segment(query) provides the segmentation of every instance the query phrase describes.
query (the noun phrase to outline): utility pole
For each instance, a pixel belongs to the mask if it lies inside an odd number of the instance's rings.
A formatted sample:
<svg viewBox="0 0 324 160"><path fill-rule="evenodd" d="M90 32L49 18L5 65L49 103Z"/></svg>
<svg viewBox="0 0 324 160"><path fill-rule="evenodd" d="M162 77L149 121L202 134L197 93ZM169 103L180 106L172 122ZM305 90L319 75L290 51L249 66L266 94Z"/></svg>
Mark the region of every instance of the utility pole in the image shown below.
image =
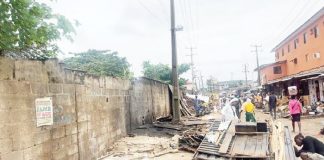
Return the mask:
<svg viewBox="0 0 324 160"><path fill-rule="evenodd" d="M247 64L244 64L244 68L243 72L245 73L245 82L246 88L248 86L247 73L248 72L249 72L247 69Z"/></svg>
<svg viewBox="0 0 324 160"><path fill-rule="evenodd" d="M202 94L204 90L203 77L200 71L200 78L201 82L202 92Z"/></svg>
<svg viewBox="0 0 324 160"><path fill-rule="evenodd" d="M195 77L194 66L193 55L196 55L194 54L193 53L193 49L197 49L193 47L190 47L185 49L190 49L190 54L186 56L190 56L191 60L190 66L191 65L192 78L193 90L193 95L194 93L197 89L197 85L195 81Z"/></svg>
<svg viewBox="0 0 324 160"><path fill-rule="evenodd" d="M258 72L258 84L260 87L261 83L260 73L259 64L258 49L258 48L262 46L259 45L253 45L251 46L255 48L255 50L251 51L256 53L257 70Z"/></svg>
<svg viewBox="0 0 324 160"><path fill-rule="evenodd" d="M177 61L176 39L176 32L177 30L175 26L175 17L174 4L174 0L170 0L170 4L171 20L171 32L172 58L172 73L173 91L173 98L172 96L173 102L173 121L174 123L178 123L179 122L181 117L180 113L179 86L178 78Z"/></svg>

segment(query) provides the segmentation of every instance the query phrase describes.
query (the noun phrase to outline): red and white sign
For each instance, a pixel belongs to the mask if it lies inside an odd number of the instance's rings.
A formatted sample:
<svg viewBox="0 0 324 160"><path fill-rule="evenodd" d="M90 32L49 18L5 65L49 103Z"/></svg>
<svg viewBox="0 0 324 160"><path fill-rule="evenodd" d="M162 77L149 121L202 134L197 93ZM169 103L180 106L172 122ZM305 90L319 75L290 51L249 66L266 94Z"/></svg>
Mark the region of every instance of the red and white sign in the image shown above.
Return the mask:
<svg viewBox="0 0 324 160"><path fill-rule="evenodd" d="M38 98L35 100L36 112L36 117L37 127L43 126L46 125L53 125L53 111L52 98L50 97L47 97L43 98Z"/></svg>

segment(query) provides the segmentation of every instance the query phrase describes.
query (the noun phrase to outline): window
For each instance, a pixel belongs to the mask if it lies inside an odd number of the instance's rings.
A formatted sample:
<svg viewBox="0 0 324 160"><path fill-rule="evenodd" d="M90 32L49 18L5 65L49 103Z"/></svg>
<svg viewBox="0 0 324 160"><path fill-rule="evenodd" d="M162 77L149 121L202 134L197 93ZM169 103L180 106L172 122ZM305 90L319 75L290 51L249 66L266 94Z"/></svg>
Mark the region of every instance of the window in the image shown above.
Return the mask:
<svg viewBox="0 0 324 160"><path fill-rule="evenodd" d="M282 58L284 55L284 48L282 48Z"/></svg>
<svg viewBox="0 0 324 160"><path fill-rule="evenodd" d="M317 26L316 25L313 29L315 38L317 38L319 35L319 31Z"/></svg>
<svg viewBox="0 0 324 160"><path fill-rule="evenodd" d="M294 64L297 64L297 58L294 58L293 61Z"/></svg>
<svg viewBox="0 0 324 160"><path fill-rule="evenodd" d="M308 62L309 58L308 54L306 54L305 57L305 61Z"/></svg>
<svg viewBox="0 0 324 160"><path fill-rule="evenodd" d="M307 33L304 33L303 36L304 44L306 44L307 40Z"/></svg>
<svg viewBox="0 0 324 160"><path fill-rule="evenodd" d="M314 59L319 59L320 57L320 53L318 52L313 54Z"/></svg>
<svg viewBox="0 0 324 160"><path fill-rule="evenodd" d="M299 39L295 39L294 42L294 48L296 49L297 48L298 40Z"/></svg>
<svg viewBox="0 0 324 160"><path fill-rule="evenodd" d="M276 55L276 59L279 59L279 53L277 51L275 57Z"/></svg>
<svg viewBox="0 0 324 160"><path fill-rule="evenodd" d="M274 67L273 68L273 73L276 74L281 74L282 73L281 66L276 66Z"/></svg>
<svg viewBox="0 0 324 160"><path fill-rule="evenodd" d="M288 54L290 51L290 45L288 45Z"/></svg>

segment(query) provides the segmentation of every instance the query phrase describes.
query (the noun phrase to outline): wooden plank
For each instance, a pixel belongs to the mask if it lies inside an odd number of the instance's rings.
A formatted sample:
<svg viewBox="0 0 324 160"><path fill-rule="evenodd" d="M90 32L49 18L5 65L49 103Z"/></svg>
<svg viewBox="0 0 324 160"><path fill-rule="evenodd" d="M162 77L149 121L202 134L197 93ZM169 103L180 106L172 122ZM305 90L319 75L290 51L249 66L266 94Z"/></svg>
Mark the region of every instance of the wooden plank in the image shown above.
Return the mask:
<svg viewBox="0 0 324 160"><path fill-rule="evenodd" d="M209 146L217 148L217 145L210 143L201 143L200 146Z"/></svg>
<svg viewBox="0 0 324 160"><path fill-rule="evenodd" d="M230 125L229 125L228 129L226 133L231 133L233 136L235 133L235 126L238 122L238 120L232 120Z"/></svg>
<svg viewBox="0 0 324 160"><path fill-rule="evenodd" d="M204 149L217 150L215 147L209 146L200 146L199 149Z"/></svg>
<svg viewBox="0 0 324 160"><path fill-rule="evenodd" d="M241 136L237 136L237 140L235 142L235 150L231 151L234 153L231 155L244 155L244 151L246 146L246 142L248 137L247 135L243 135Z"/></svg>
<svg viewBox="0 0 324 160"><path fill-rule="evenodd" d="M231 149L231 155L234 156L235 156L236 153L237 155L237 150L239 150L239 147L240 143L238 142L241 142L242 136L235 136L233 141L234 141L232 146L233 146Z"/></svg>
<svg viewBox="0 0 324 160"><path fill-rule="evenodd" d="M268 147L268 139L267 141L268 137L267 135L262 135L262 141L261 148L261 152L258 152L262 155L260 156L266 156L269 148Z"/></svg>
<svg viewBox="0 0 324 160"><path fill-rule="evenodd" d="M207 159L208 160L216 160L218 158L214 155L209 155Z"/></svg>
<svg viewBox="0 0 324 160"><path fill-rule="evenodd" d="M200 125L207 124L207 121L197 120L195 121L184 121L183 124L187 126L196 125Z"/></svg>
<svg viewBox="0 0 324 160"><path fill-rule="evenodd" d="M181 130L181 126L177 125L173 125L165 123L160 123L162 124L157 123L152 125L155 127L160 128L164 128L176 130L180 131Z"/></svg>
<svg viewBox="0 0 324 160"><path fill-rule="evenodd" d="M270 134L268 132L235 132L236 135L257 135Z"/></svg>
<svg viewBox="0 0 324 160"><path fill-rule="evenodd" d="M197 158L198 159L206 160L207 158L207 154L202 153L198 153Z"/></svg>
<svg viewBox="0 0 324 160"><path fill-rule="evenodd" d="M224 132L220 132L219 137L215 143L217 146L219 145L224 135Z"/></svg>
<svg viewBox="0 0 324 160"><path fill-rule="evenodd" d="M207 153L205 152L210 153L215 153L218 151L214 149L205 149L201 148L197 151L202 152Z"/></svg>
<svg viewBox="0 0 324 160"><path fill-rule="evenodd" d="M215 132L215 142L212 143L216 144L216 141L217 143L220 135L220 132Z"/></svg>
<svg viewBox="0 0 324 160"><path fill-rule="evenodd" d="M262 141L263 135L257 135L256 140L257 138L256 142L255 155L258 156L262 156Z"/></svg>
<svg viewBox="0 0 324 160"><path fill-rule="evenodd" d="M255 155L255 151L256 147L257 136L248 136L246 143L246 145L244 151L244 155L251 156Z"/></svg>
<svg viewBox="0 0 324 160"><path fill-rule="evenodd" d="M219 152L219 153L223 153L223 154L227 153L231 140L232 142L233 134L231 133L226 133L225 137L220 147Z"/></svg>
<svg viewBox="0 0 324 160"><path fill-rule="evenodd" d="M192 116L192 115L188 109L186 103L184 103L184 102L181 98L180 100L180 104L185 111L185 113L186 111L188 115L191 116Z"/></svg>
<svg viewBox="0 0 324 160"><path fill-rule="evenodd" d="M285 158L288 159L293 160L297 159L294 152L293 144L293 140L292 140L288 126L285 126L284 129L284 136L285 142L284 140L285 146Z"/></svg>
<svg viewBox="0 0 324 160"><path fill-rule="evenodd" d="M203 153L217 155L221 155L217 152L211 151L203 150L205 151L199 151L199 153Z"/></svg>

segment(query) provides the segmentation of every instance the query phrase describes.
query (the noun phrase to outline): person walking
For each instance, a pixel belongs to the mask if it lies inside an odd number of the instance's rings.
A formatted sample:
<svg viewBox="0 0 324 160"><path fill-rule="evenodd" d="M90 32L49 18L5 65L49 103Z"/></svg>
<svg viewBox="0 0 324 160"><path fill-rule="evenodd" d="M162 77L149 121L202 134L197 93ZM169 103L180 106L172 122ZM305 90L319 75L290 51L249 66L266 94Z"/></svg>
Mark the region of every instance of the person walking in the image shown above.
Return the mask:
<svg viewBox="0 0 324 160"><path fill-rule="evenodd" d="M292 95L288 105L291 117L292 122L293 132L295 132L295 122L297 122L298 123L299 133L301 133L301 125L300 118L302 111L302 107L301 103L297 100L295 95Z"/></svg>
<svg viewBox="0 0 324 160"><path fill-rule="evenodd" d="M277 99L275 95L274 96L273 92L270 92L269 101L270 115L271 113L272 118L276 119L276 111Z"/></svg>
<svg viewBox="0 0 324 160"><path fill-rule="evenodd" d="M241 102L239 98L236 97L234 98L230 101L231 106L234 106L235 107L235 111L238 118L239 120L240 118L240 112Z"/></svg>
<svg viewBox="0 0 324 160"><path fill-rule="evenodd" d="M245 100L245 101L242 106L242 109L244 109L246 118L246 122L256 122L254 110L255 110L255 107L249 98L248 98L246 99Z"/></svg>
<svg viewBox="0 0 324 160"><path fill-rule="evenodd" d="M237 119L237 114L236 116L235 108L231 103L227 103L222 109L221 112L222 116L222 120L223 122L226 121L230 121L234 119Z"/></svg>
<svg viewBox="0 0 324 160"><path fill-rule="evenodd" d="M196 112L196 116L197 118L200 114L200 100L199 102L198 97L199 96L195 95L194 106Z"/></svg>

